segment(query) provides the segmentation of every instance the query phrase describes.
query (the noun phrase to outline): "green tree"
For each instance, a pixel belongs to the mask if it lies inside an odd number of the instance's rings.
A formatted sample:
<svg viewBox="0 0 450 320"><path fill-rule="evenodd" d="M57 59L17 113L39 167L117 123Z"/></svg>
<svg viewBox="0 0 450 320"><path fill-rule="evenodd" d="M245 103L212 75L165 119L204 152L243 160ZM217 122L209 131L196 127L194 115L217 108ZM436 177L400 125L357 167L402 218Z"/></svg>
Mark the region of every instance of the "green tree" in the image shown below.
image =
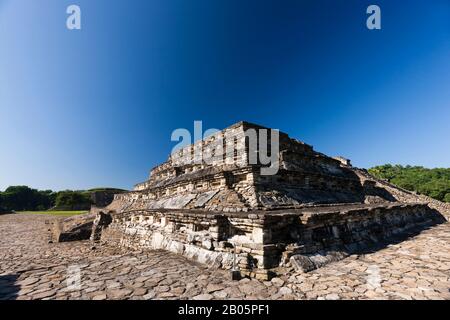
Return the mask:
<svg viewBox="0 0 450 320"><path fill-rule="evenodd" d="M55 202L55 206L58 208L63 208L69 210L76 210L89 209L91 202L90 197L90 193L80 191L76 191L66 190L67 191L62 191L57 194Z"/></svg>
<svg viewBox="0 0 450 320"><path fill-rule="evenodd" d="M447 193L444 198L445 203L446 202L449 202L450 204L450 193Z"/></svg>
<svg viewBox="0 0 450 320"><path fill-rule="evenodd" d="M59 209L74 210L85 210L90 208L91 202L91 194L97 191L122 192L122 189L106 188L98 188L85 191L84 190L78 191L67 190L65 191L55 192L51 190L39 190L33 189L27 186L10 186L3 192L0 191L0 212L11 211L11 210L18 211L43 211L55 207Z"/></svg>
<svg viewBox="0 0 450 320"><path fill-rule="evenodd" d="M39 205L40 197L39 193L36 189L32 189L26 186L10 186L3 192L2 197L2 205L8 210L34 210Z"/></svg>
<svg viewBox="0 0 450 320"><path fill-rule="evenodd" d="M386 164L388 165L377 166L368 170L371 174L379 178L384 179L398 186L411 191L415 191L441 201L450 202L450 175L450 168L440 168L430 169L419 166L408 166L394 165Z"/></svg>

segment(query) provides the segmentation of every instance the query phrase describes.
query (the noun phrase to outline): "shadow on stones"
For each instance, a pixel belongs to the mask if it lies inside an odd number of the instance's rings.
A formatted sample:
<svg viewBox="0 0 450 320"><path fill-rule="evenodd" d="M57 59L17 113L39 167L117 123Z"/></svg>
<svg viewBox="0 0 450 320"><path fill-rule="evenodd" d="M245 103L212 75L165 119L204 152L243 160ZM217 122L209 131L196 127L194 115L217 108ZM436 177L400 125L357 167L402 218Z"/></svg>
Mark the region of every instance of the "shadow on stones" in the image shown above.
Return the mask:
<svg viewBox="0 0 450 320"><path fill-rule="evenodd" d="M444 216L436 210L432 209L429 215L429 219L421 223L408 228L405 228L401 231L386 237L383 237L380 231L380 236L374 235L368 238L363 240L363 245L359 247L355 247L347 246L345 251L350 254L366 254L373 253L380 250L384 249L391 245L395 245L413 238L437 225L447 222ZM380 230L383 228L380 226Z"/></svg>
<svg viewBox="0 0 450 320"><path fill-rule="evenodd" d="M353 169L341 167L339 173L330 174L329 172L323 172L323 169L315 167L310 167L308 171L315 172L321 172L332 181L338 178L349 182L349 184L335 185L330 186L326 183L316 184L312 186L298 188L289 181L289 174L281 169L279 174L280 178L284 178L285 182L267 183L258 185L258 189L263 194L261 199L269 208L272 204L275 208L280 205L287 205L291 204L289 199L296 201L301 204L306 203L312 203L317 205L324 204L338 204L396 202L397 200L394 195L384 188L376 186L376 181L370 180L364 180L363 182Z"/></svg>
<svg viewBox="0 0 450 320"><path fill-rule="evenodd" d="M16 284L17 278L18 280L18 275L16 274L12 274L10 275L4 275L0 276L0 300L13 300L17 299L18 295L18 293L20 290L20 286Z"/></svg>
<svg viewBox="0 0 450 320"><path fill-rule="evenodd" d="M427 220L412 226L403 226L396 230L395 233L390 233L387 237L382 224L376 226L372 225L369 233L356 242L349 239L342 244L329 246L314 253L302 254L293 256L291 262L295 268L307 272L320 268L331 263L336 262L352 255L363 256L367 254L375 253L390 246L398 244L411 239L421 234L421 233L447 221L443 215L436 210L430 209Z"/></svg>

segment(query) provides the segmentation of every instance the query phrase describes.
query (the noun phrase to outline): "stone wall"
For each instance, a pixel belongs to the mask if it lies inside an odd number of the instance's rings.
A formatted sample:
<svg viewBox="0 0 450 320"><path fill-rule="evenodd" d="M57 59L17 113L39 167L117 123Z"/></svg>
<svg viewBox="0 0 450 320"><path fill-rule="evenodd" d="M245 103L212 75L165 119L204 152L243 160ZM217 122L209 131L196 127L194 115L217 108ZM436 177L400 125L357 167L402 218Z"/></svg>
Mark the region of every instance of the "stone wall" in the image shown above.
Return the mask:
<svg viewBox="0 0 450 320"><path fill-rule="evenodd" d="M185 147L171 154L168 160L162 164L157 166L151 170L149 180L145 182L135 185L135 191L141 191L152 187L155 185L162 185L165 181L169 182L177 177L185 175L192 175L193 173L201 171L206 168L212 166L219 169L222 168L226 170L226 166L237 167L244 167L248 165L248 149L246 145L245 132L246 127L243 122L234 125L193 144ZM228 146L232 148L232 153L228 154L227 150Z"/></svg>
<svg viewBox="0 0 450 320"><path fill-rule="evenodd" d="M304 211L300 217L301 223L291 222L277 228L272 227L271 236L277 238L279 242L287 244L281 258L280 265L291 266L291 256L299 255L303 257L313 257L315 267L346 257L350 254L363 253L374 248L391 243L395 237L406 237L421 231L426 227L445 222L445 218L437 211L424 204L410 204L393 203L389 204L361 205L323 208L313 208ZM304 271L308 271L312 267L309 265Z"/></svg>
<svg viewBox="0 0 450 320"><path fill-rule="evenodd" d="M62 218L54 220L52 224L51 231L51 237L53 242L64 242L71 241L88 240L91 236L93 225L94 220L97 216L97 212L93 211L89 213L81 215L77 215L66 218Z"/></svg>
<svg viewBox="0 0 450 320"><path fill-rule="evenodd" d="M100 207L104 207L108 205L114 200L114 196L115 194L119 194L124 192L126 191L110 190L103 190L101 191L96 191L91 193L91 202L93 206Z"/></svg>
<svg viewBox="0 0 450 320"><path fill-rule="evenodd" d="M376 244L386 242L393 236L415 229L443 222L443 218L434 210L423 204L395 204L390 204L317 207L290 211L260 211L245 213L208 213L192 210L137 210L122 214L113 214L111 223L102 230L101 239L104 243L135 249L162 249L177 253L206 264L228 269L232 268L234 260L244 274L263 279L268 279L276 267L290 267L294 256L322 255L321 259L326 261L331 252L333 258L342 258L349 254L363 250Z"/></svg>
<svg viewBox="0 0 450 320"><path fill-rule="evenodd" d="M245 214L230 215L182 211L149 211L137 210L126 214L118 215L112 215L112 223L101 232L101 241L106 244L136 249L162 249L183 255L189 258L212 266L230 269L235 265L245 272L250 272L256 262L252 254L258 253L262 255L263 250L259 235L255 230L262 230L263 219L254 219ZM261 270L263 278L267 278L267 271Z"/></svg>

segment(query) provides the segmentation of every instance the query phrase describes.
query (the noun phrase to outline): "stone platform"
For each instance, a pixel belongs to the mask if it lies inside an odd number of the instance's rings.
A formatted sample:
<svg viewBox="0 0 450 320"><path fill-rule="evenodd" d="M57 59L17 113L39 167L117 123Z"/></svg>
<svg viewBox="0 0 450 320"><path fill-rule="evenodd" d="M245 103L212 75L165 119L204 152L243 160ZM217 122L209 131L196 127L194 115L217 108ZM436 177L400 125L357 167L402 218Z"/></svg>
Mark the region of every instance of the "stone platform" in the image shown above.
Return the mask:
<svg viewBox="0 0 450 320"><path fill-rule="evenodd" d="M232 213L207 213L197 210L136 210L112 216L112 221L102 233L101 240L107 244L133 249L164 249L206 264L229 269L238 267L242 274L266 280L280 271L279 267L289 268L293 265L303 271L309 271L346 257L351 254L366 251L381 243L386 243L394 236L399 236L418 229L444 222L443 216L425 204L408 204L390 203L388 204L367 205L361 204L304 208L302 209Z"/></svg>

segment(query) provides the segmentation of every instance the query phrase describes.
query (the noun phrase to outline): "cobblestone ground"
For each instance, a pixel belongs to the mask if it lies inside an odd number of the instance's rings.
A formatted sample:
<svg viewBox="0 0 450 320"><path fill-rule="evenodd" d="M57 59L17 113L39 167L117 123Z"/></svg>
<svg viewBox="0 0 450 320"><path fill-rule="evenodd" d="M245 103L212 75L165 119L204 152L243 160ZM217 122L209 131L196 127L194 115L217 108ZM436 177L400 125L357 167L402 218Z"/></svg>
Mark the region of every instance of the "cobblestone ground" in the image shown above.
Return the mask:
<svg viewBox="0 0 450 320"><path fill-rule="evenodd" d="M267 282L245 279L235 282L231 281L227 272L208 268L171 253L161 251L129 252L104 247L93 249L88 242L77 242L52 244L48 242L48 221L55 217L36 215L14 214L0 216L0 299L183 299L450 299L450 224L446 223L432 228L411 239L364 256L353 256L315 271L305 274L292 272Z"/></svg>

